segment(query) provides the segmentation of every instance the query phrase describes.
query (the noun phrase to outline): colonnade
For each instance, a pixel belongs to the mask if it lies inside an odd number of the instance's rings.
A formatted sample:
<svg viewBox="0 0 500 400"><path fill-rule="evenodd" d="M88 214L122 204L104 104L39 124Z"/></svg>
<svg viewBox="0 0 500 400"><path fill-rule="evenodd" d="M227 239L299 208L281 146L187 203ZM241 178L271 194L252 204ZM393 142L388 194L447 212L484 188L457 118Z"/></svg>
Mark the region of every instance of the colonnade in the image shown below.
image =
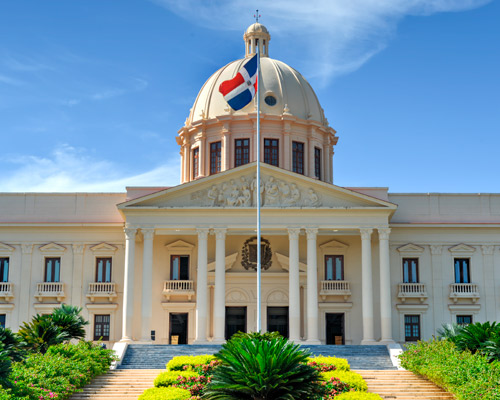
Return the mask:
<svg viewBox="0 0 500 400"><path fill-rule="evenodd" d="M212 232L215 236L215 277L213 311L214 334L212 343L222 343L225 339L225 255L226 228L197 228L198 244L198 257L196 291L196 343L208 343L207 330L209 314L208 305L208 276L207 272L208 236ZM306 340L307 344L319 344L318 328L319 324L318 293L317 227L303 228L307 241ZM371 239L374 228L360 228L361 244L362 303L363 337L361 344L376 344L374 330L374 308ZM301 319L299 261L299 236L302 232L302 228L290 227L287 231L289 239L289 337L295 341L300 341L300 323ZM380 304L381 342L387 343L393 341L392 337L389 246L390 228L378 228L380 276ZM152 284L154 228L141 228L144 240L143 251L143 259L141 340L146 341L150 339L152 312ZM122 341L132 341L134 292L135 244L136 228L125 228L126 242L123 311Z"/></svg>

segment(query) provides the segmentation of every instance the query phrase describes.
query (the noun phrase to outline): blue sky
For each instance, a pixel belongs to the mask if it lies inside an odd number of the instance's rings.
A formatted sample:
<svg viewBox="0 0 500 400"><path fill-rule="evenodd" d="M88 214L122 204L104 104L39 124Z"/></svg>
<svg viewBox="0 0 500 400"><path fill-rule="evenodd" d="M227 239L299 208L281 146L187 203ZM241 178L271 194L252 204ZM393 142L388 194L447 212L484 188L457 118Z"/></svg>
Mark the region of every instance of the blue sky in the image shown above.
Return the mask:
<svg viewBox="0 0 500 400"><path fill-rule="evenodd" d="M0 132L3 144L0 156L0 191L123 191L125 186L172 185L179 183L179 148L174 141L203 82L221 66L244 55L243 32L253 21L254 8L260 8L261 21L271 31L270 56L292 65L306 77L316 91L330 124L338 131L339 140L334 158L334 183L343 186L388 186L391 192L500 192L499 177L500 117L500 1L472 0L302 0L245 1L167 0L18 0L0 2Z"/></svg>

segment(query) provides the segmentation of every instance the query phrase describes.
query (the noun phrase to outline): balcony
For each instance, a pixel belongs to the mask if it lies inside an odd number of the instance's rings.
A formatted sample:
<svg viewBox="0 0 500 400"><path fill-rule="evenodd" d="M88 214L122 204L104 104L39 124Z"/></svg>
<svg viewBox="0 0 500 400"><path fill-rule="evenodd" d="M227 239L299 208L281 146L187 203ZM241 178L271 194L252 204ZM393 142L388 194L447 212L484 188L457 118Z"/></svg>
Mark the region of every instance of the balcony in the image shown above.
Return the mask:
<svg viewBox="0 0 500 400"><path fill-rule="evenodd" d="M398 298L403 302L409 298L417 298L423 303L428 296L426 290L425 284L421 283L401 283L398 285L399 289L398 294Z"/></svg>
<svg viewBox="0 0 500 400"><path fill-rule="evenodd" d="M1 282L0 285L0 298L4 298L7 302L8 301L14 297L13 292L13 283L7 282Z"/></svg>
<svg viewBox="0 0 500 400"><path fill-rule="evenodd" d="M450 293L449 297L456 303L460 299L471 299L474 304L480 297L478 289L478 285L473 283L454 283L450 285Z"/></svg>
<svg viewBox="0 0 500 400"><path fill-rule="evenodd" d="M175 295L183 295L187 296L189 300L193 297L195 293L194 289L194 285L193 281L189 280L169 280L164 282L163 295L170 301L170 296Z"/></svg>
<svg viewBox="0 0 500 400"><path fill-rule="evenodd" d="M95 302L95 298L108 298L109 301L111 301L117 296L116 291L116 284L111 282L93 282L89 284L88 292L86 296L90 299L91 302Z"/></svg>
<svg viewBox="0 0 500 400"><path fill-rule="evenodd" d="M44 298L57 298L57 301L61 302L65 298L64 289L64 283L58 282L46 282L37 284L37 289L35 294L35 298L37 298L39 302L42 302Z"/></svg>
<svg viewBox="0 0 500 400"><path fill-rule="evenodd" d="M326 280L321 282L321 289L319 295L325 300L326 296L344 296L345 301L351 295L350 286L350 282L342 280Z"/></svg>

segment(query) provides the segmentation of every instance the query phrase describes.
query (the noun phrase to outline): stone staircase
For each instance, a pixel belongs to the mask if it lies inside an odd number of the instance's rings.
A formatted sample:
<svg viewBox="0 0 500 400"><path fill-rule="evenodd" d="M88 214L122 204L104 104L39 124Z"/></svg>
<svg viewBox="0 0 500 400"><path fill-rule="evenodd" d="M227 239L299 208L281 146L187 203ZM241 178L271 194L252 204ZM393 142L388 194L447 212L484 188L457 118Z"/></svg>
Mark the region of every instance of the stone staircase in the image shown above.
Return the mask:
<svg viewBox="0 0 500 400"><path fill-rule="evenodd" d="M447 400L456 399L453 395L443 390L431 382L408 371L392 371L370 370L359 370L355 372L360 373L368 385L368 391L379 394L383 399L400 400Z"/></svg>

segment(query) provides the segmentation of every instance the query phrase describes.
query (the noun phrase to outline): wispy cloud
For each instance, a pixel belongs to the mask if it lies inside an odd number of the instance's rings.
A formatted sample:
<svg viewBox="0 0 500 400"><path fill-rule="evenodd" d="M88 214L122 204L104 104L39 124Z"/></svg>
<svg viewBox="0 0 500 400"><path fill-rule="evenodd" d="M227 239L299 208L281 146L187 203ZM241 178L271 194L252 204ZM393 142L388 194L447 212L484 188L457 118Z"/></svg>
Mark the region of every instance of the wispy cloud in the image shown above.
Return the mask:
<svg viewBox="0 0 500 400"><path fill-rule="evenodd" d="M15 86L19 86L24 84L25 83L17 79L1 74L0 75L0 84L3 84Z"/></svg>
<svg viewBox="0 0 500 400"><path fill-rule="evenodd" d="M98 101L106 100L125 95L130 93L134 93L142 91L146 89L149 85L149 81L139 78L133 78L131 83L127 84L127 86L122 88L109 88L98 91L86 97L91 100ZM83 99L70 99L63 102L66 105L70 106L74 106L82 102Z"/></svg>
<svg viewBox="0 0 500 400"><path fill-rule="evenodd" d="M492 0L309 0L275 0L271 1L257 0L251 6L261 9L263 16L262 21L270 28L272 37L280 36L290 46L303 53L302 61L307 76L316 75L325 83L336 76L354 71L385 47L395 31L398 23L406 16L425 16L441 12L457 12L479 7ZM150 0L161 5L194 23L214 29L223 29L240 31L250 24L253 11L246 0L218 0L213 1L197 0Z"/></svg>
<svg viewBox="0 0 500 400"><path fill-rule="evenodd" d="M1 57L2 59L1 65L2 64L7 68L13 71L22 72L34 72L42 70L53 70L53 68L47 64L41 61L35 59L31 57L15 57L9 54L5 54Z"/></svg>
<svg viewBox="0 0 500 400"><path fill-rule="evenodd" d="M0 179L0 190L7 192L123 192L126 186L171 186L179 183L179 161L177 156L170 157L168 162L143 173L128 175L120 172L120 166L108 160L100 160L90 156L86 149L78 148L66 144L57 147L49 157L25 156L10 156L4 157L0 160L4 166L12 167L10 172L2 175Z"/></svg>

